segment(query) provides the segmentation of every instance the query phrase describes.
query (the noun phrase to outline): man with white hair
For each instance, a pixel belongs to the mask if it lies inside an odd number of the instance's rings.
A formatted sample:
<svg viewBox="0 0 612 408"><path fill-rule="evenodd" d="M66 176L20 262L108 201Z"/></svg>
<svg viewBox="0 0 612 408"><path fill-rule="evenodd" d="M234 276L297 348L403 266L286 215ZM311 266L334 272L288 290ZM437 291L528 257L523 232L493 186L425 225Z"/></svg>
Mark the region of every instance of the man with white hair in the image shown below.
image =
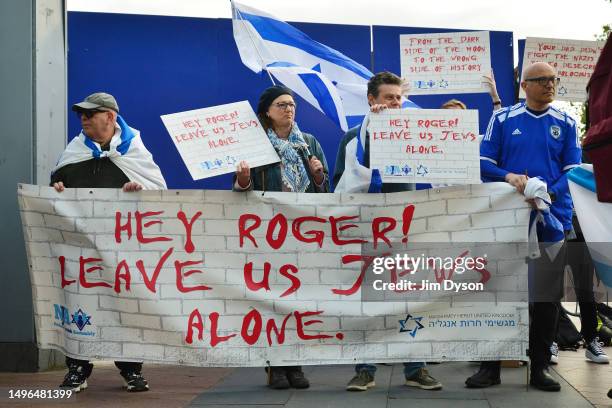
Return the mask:
<svg viewBox="0 0 612 408"><path fill-rule="evenodd" d="M121 188L125 191L138 191L144 189L166 189L166 183L150 152L146 148L141 140L139 131L128 126L119 113L119 107L114 97L106 93L96 93L89 96L83 101L72 106L72 110L76 112L81 121L82 129L79 135L72 139L61 156L51 176L51 185L60 193L66 188ZM88 387L87 380L94 366L88 361L66 356L68 371L60 387L78 392ZM146 391L150 388L141 373L143 363L115 361L125 382L125 387L129 392Z"/></svg>
<svg viewBox="0 0 612 408"><path fill-rule="evenodd" d="M575 121L565 113L551 106L559 80L554 69L545 62L537 62L526 67L523 73L521 85L526 95L526 101L494 112L480 147L481 159L481 173L484 181L505 181L515 187L520 193L524 193L529 177L539 177L545 182L552 202L550 212L561 224L566 236L572 230L572 204L566 174L571 169L580 165L581 151ZM563 277L566 249L564 244L557 256L551 259L544 250L541 257L530 264L530 280L529 284L530 306L529 355L531 362L530 385L545 391L560 391L560 384L548 373L548 366L551 356L550 348L554 339L558 317L557 303L563 295ZM500 361L482 362L480 371L466 380L467 387L482 388L500 383ZM546 230L538 223L538 239L542 244L548 240L545 235Z"/></svg>

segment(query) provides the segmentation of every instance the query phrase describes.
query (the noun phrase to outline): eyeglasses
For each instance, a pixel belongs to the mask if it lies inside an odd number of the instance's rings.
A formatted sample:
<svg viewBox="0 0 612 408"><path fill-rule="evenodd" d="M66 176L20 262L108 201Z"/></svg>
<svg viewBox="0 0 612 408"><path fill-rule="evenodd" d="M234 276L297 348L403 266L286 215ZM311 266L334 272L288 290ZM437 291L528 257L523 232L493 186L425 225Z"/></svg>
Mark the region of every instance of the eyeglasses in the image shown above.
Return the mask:
<svg viewBox="0 0 612 408"><path fill-rule="evenodd" d="M281 102L275 104L276 107L284 111L289 110L287 109L295 110L296 108L296 104L291 102Z"/></svg>
<svg viewBox="0 0 612 408"><path fill-rule="evenodd" d="M525 78L524 81L535 82L541 86L547 86L550 81L552 81L553 85L553 86L557 86L560 82L560 78L554 76L546 77L542 76L544 77L529 78Z"/></svg>
<svg viewBox="0 0 612 408"><path fill-rule="evenodd" d="M83 110L81 111L77 111L76 113L79 118L80 118L84 115L87 119L91 119L95 114L105 111L97 110Z"/></svg>

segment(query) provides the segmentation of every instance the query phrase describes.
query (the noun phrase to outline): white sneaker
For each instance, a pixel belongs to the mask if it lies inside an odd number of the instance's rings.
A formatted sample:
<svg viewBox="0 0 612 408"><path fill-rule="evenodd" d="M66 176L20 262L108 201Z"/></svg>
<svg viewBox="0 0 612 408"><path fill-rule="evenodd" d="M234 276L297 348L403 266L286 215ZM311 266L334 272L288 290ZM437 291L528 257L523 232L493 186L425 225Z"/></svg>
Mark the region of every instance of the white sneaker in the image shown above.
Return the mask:
<svg viewBox="0 0 612 408"><path fill-rule="evenodd" d="M551 365L555 365L558 364L558 354L559 350L558 345L556 342L553 342L550 348L551 355L550 359L550 363Z"/></svg>
<svg viewBox="0 0 612 408"><path fill-rule="evenodd" d="M607 355L599 342L599 338L595 337L591 342L587 344L585 353L585 357L589 360L596 363L603 364L609 364L609 359Z"/></svg>

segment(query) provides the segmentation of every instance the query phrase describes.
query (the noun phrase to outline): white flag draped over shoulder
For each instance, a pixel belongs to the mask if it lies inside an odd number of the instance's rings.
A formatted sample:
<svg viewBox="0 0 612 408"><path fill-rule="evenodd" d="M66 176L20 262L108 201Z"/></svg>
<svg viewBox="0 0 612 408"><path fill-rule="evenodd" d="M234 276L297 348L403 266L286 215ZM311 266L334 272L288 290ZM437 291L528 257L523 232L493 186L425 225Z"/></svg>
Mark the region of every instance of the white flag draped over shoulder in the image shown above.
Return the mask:
<svg viewBox="0 0 612 408"><path fill-rule="evenodd" d="M233 29L234 37L243 63L256 73L266 70L284 84L326 115L345 131L349 128L358 125L369 110L367 99L367 82L373 75L371 71L339 52L325 45L313 40L305 34L283 21L256 9L232 1Z"/></svg>
<svg viewBox="0 0 612 408"><path fill-rule="evenodd" d="M153 157L142 141L139 131L128 126L124 119L118 114L117 123L120 130L114 134L110 142L109 150L103 152L98 144L85 135L83 131L77 136L72 139L60 157L52 173L67 165L81 162L92 159L108 158L125 174L130 181L138 183L146 190L167 189L165 180L158 165L154 162Z"/></svg>
<svg viewBox="0 0 612 408"><path fill-rule="evenodd" d="M378 169L371 169L364 166L364 151L366 132L369 122L370 115L367 114L357 129L357 136L347 143L345 149L345 162L344 171L333 192L342 193L378 193L382 192L382 179Z"/></svg>
<svg viewBox="0 0 612 408"><path fill-rule="evenodd" d="M612 243L612 203L599 202L597 199L595 182L593 174L593 167L589 164L584 164L568 173L568 180L574 206L586 241L598 276L606 286L612 287L612 254L610 250Z"/></svg>

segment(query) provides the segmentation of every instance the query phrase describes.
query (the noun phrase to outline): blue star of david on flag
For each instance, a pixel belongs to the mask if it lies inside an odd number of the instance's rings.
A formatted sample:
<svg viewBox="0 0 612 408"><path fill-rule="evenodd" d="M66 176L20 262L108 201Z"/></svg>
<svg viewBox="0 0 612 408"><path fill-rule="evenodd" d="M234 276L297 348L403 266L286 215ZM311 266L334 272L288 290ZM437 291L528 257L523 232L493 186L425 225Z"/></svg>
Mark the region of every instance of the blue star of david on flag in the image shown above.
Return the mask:
<svg viewBox="0 0 612 408"><path fill-rule="evenodd" d="M72 315L72 319L71 323L75 323L79 330L80 331L82 331L86 325L91 325L90 318L91 320L91 316L82 311L82 309L78 309L76 313Z"/></svg>
<svg viewBox="0 0 612 408"><path fill-rule="evenodd" d="M420 323L423 317L414 317L408 313L404 320L399 320L400 326L400 333L407 332L409 333L411 337L415 337L418 330L424 329L424 326ZM415 325L413 328L408 327L409 323L414 321Z"/></svg>

